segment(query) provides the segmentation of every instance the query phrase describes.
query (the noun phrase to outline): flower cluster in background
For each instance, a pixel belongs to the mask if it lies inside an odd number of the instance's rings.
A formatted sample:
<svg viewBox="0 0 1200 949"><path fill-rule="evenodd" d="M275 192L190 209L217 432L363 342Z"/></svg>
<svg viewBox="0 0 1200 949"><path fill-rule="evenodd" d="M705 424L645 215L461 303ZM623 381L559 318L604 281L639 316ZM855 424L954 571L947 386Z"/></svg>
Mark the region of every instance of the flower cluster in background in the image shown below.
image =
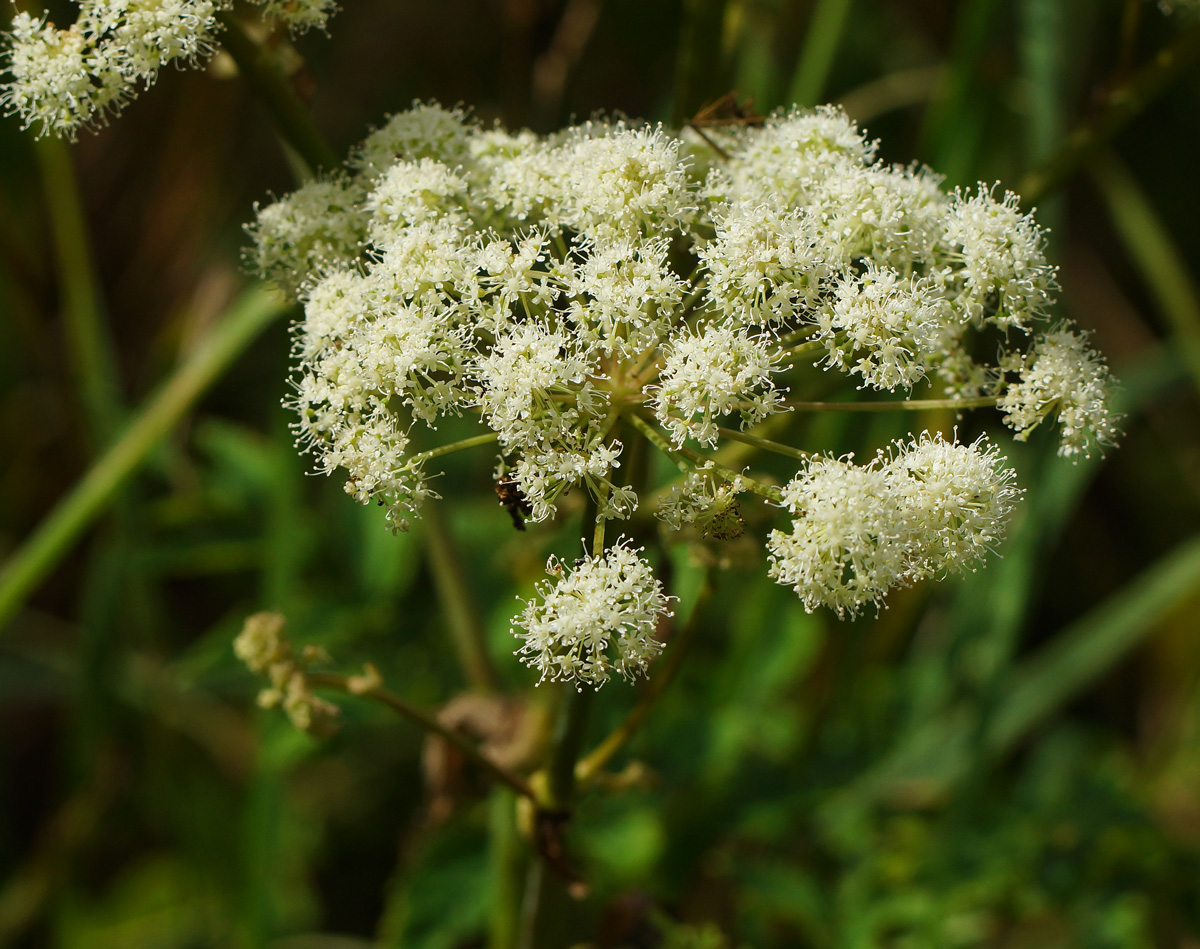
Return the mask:
<svg viewBox="0 0 1200 949"><path fill-rule="evenodd" d="M602 519L628 517L640 500L618 475L624 443L642 434L676 461L685 477L654 511L672 528L689 522L728 536L741 530L737 493L753 489L783 503L793 517L791 532L771 534L772 576L795 588L805 604L853 613L894 585L970 567L997 542L1017 492L997 450L982 442L964 447L924 434L864 467L813 457L782 493L715 465L697 451L788 408L788 379L833 369L865 388L907 393L920 383L942 398L994 404L1020 439L1045 421L1059 422L1061 455L1085 455L1114 441L1107 367L1079 333L1051 316L1056 271L1044 258L1042 232L1013 196L987 187L947 194L927 169L879 164L874 145L836 108L778 113L761 124L686 138L655 127L599 119L546 138L476 125L463 111L418 103L367 137L339 175L315 181L257 212L251 258L259 271L304 301L305 318L296 331L298 436L324 473L343 469L352 496L382 504L400 529L426 496L426 453L411 450L412 425L433 427L441 416L474 413L500 444L503 476L518 486L533 522L550 518L565 492L582 485ZM544 605L525 611L525 657L547 676L595 681L645 665L647 644L601 659L609 644L662 610L640 605L635 621L607 615L599 601L613 567L597 559L560 579L573 593L546 591ZM553 633L587 618L592 632ZM550 622L568 603L575 609L571 623Z"/></svg>
<svg viewBox="0 0 1200 949"><path fill-rule="evenodd" d="M81 127L99 124L122 109L143 86L152 85L161 69L170 63L195 65L208 59L218 49L218 13L233 6L229 0L82 0L75 23L61 30L44 15L15 14L7 40L9 81L0 89L0 100L6 113L19 115L25 129L72 138ZM334 0L256 0L266 14L296 31L323 26L335 9Z"/></svg>

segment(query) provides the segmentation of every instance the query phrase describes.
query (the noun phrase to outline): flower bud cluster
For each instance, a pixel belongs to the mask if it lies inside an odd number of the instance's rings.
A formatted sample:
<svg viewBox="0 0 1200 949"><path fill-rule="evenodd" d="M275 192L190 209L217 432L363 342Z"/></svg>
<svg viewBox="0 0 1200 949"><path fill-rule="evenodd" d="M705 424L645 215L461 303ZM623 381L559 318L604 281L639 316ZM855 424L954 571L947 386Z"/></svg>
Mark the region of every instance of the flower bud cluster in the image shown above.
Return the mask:
<svg viewBox="0 0 1200 949"><path fill-rule="evenodd" d="M57 27L44 16L20 12L14 16L6 41L9 47L7 62L9 81L0 87L0 102L6 114L19 114L24 128L36 128L39 135L50 134L73 138L80 127L100 124L134 98L139 87L152 85L161 69L170 64L198 64L216 51L217 12L232 7L231 0L81 0L76 21L64 30ZM258 0L267 14L300 32L314 26L322 27L335 8L334 0Z"/></svg>
<svg viewBox="0 0 1200 949"><path fill-rule="evenodd" d="M298 660L294 654L291 643L285 633L286 620L278 613L264 612L248 616L241 632L234 642L234 654L254 672L265 676L271 685L258 693L258 703L263 709L281 706L294 725L302 731L326 733L332 729L340 709L310 692L304 669L307 662L324 657L322 651L307 648Z"/></svg>

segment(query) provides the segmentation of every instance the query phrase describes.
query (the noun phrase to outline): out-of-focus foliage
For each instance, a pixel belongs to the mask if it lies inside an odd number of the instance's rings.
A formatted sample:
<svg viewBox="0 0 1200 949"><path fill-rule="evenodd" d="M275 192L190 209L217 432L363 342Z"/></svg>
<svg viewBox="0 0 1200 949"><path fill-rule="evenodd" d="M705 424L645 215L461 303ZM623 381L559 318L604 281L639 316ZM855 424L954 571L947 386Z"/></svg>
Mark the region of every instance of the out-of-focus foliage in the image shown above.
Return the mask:
<svg viewBox="0 0 1200 949"><path fill-rule="evenodd" d="M712 565L713 593L688 662L617 766L628 786L584 797L569 838L589 895L561 906L547 944L706 949L744 947L1188 946L1200 941L1200 323L1195 156L1200 149L1200 72L1187 72L1061 188L1038 199L1069 313L1110 357L1129 419L1121 448L1077 467L1056 457L1052 435L1005 447L1028 493L999 560L973 577L901 591L881 615L839 624L765 579L763 550L740 540L674 548L667 563L686 618ZM463 691L420 525L393 537L377 510L355 506L330 479L306 477L286 424L287 329L279 323L259 338L123 492L109 514L0 635L0 945L87 947L275 946L279 949L508 946L526 851L511 798L476 779L422 769L422 735L384 710L344 697L339 735L318 743L252 703L258 683L234 661L230 643L247 613L281 609L296 642L322 645L345 668L375 661L391 689L429 708ZM480 117L547 130L600 109L677 122L734 88L764 111L795 98L839 101L875 136L888 160L926 162L960 185L996 180L1017 189L1132 70L1194 26L1141 0L904 0L880 4L842 0L454 0L355 1L330 22L330 35L297 39L294 79L338 153L414 97L469 104ZM293 187L287 162L262 115L218 61L209 73L167 73L111 126L62 153L0 121L0 551L11 552L233 296L252 202ZM504 687L527 690L533 675L515 661L509 619L552 554L575 556L575 521L518 532L490 494L491 466L484 452L449 462L438 493L474 501L443 506ZM98 303L112 346L81 344L52 222L77 179L90 240ZM866 453L900 434L907 419L822 416L813 443ZM632 707L636 689L614 682L597 697L588 734L597 741ZM112 358L116 391L87 386L88 368ZM776 517L762 505L746 505L746 519Z"/></svg>

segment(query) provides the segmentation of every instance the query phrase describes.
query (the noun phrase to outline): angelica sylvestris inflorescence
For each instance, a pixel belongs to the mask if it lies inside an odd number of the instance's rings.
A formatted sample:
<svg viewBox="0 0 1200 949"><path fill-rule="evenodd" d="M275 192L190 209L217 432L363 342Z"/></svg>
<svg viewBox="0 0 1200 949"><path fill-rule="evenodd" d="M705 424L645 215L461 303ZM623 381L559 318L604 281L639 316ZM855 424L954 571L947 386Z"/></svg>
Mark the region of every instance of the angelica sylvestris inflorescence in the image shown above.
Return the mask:
<svg viewBox="0 0 1200 949"><path fill-rule="evenodd" d="M650 125L601 118L546 137L479 125L462 111L419 102L369 135L340 172L257 210L251 258L257 270L303 300L292 401L300 441L323 472L343 471L351 495L381 504L399 529L427 497L432 451L414 452L409 435L447 416L476 415L482 434L461 447L497 440L506 484L515 484L529 522L551 519L567 491L586 491L601 521L626 518L645 500L617 474L629 439L642 437L676 461L682 477L653 507L671 530L690 525L726 537L742 530L737 495L754 490L787 510L768 542L771 576L797 591L807 609L823 605L851 616L896 585L973 567L998 542L1018 491L998 449L983 439L966 446L926 433L891 446L868 463L811 455L782 491L708 457L729 434L789 410L789 380L824 372L845 373L859 388L906 394L920 383L943 399L996 406L1021 440L1042 423L1059 426L1061 455L1088 455L1114 441L1107 367L1082 335L1051 313L1057 273L1044 257L1042 232L1013 195L985 185L948 194L927 168L887 166L875 160L875 146L836 108L777 113L759 127L714 131L720 147ZM657 649L652 630L668 603L641 552L622 541L567 568L553 561L553 576L517 620L524 658L545 677L593 683L642 670Z"/></svg>
<svg viewBox="0 0 1200 949"><path fill-rule="evenodd" d="M152 85L161 69L170 64L197 64L207 60L220 46L218 13L232 8L232 0L81 0L75 22L62 29L44 15L16 12L6 39L8 81L0 87L0 101L6 114L18 114L25 128L34 128L39 135L52 134L72 139L80 128L102 124L135 97L140 87ZM323 27L336 8L334 0L255 0L265 14L297 32Z"/></svg>

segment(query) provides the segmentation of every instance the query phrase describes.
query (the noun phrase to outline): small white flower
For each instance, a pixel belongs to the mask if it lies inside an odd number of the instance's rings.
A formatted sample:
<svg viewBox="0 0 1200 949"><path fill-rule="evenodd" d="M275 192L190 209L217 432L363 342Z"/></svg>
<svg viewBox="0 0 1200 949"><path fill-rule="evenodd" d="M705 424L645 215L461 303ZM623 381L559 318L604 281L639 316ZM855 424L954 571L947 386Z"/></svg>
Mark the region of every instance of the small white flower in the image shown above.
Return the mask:
<svg viewBox="0 0 1200 949"><path fill-rule="evenodd" d="M791 208L804 204L832 170L846 162L866 168L873 161L876 145L866 140L841 109L833 106L823 106L813 110L792 109L788 112L778 112L769 117L761 129L745 129L729 149L730 157L726 170L718 170L706 187L714 195L729 200Z"/></svg>
<svg viewBox="0 0 1200 949"><path fill-rule="evenodd" d="M681 158L679 139L666 134L662 128L631 128L618 122L599 136L582 135L573 145L565 146L561 156L564 174L561 184L561 209L555 217L564 224L589 236L654 234L676 229L691 219L697 199Z"/></svg>
<svg viewBox="0 0 1200 949"><path fill-rule="evenodd" d="M747 328L711 323L699 333L684 333L671 340L651 406L659 423L671 434L677 446L689 437L713 445L718 437L719 418L738 412L744 425L755 423L783 408L783 392L773 386L772 375L780 370L784 355L777 347L772 350L768 336L752 336Z"/></svg>
<svg viewBox="0 0 1200 949"><path fill-rule="evenodd" d="M594 249L579 264L564 275L564 291L571 300L568 315L582 341L596 345L603 354L610 356L615 352L624 357L634 357L654 347L668 331L684 295L685 284L671 269L667 260L668 247L665 241L621 237Z"/></svg>
<svg viewBox="0 0 1200 949"><path fill-rule="evenodd" d="M846 268L859 259L905 271L931 263L944 236L949 199L940 189L940 179L925 169L878 166L863 167L855 161L845 160L831 166L820 187L813 190L811 215L819 235L817 250L832 267Z"/></svg>
<svg viewBox="0 0 1200 949"><path fill-rule="evenodd" d="M560 190L559 180L563 177L565 164L561 150L528 130L512 133L498 127L472 135L468 143L470 160L478 171L477 191L481 207L480 221L503 230L542 222L548 206L554 201Z"/></svg>
<svg viewBox="0 0 1200 949"><path fill-rule="evenodd" d="M1004 458L982 439L970 446L962 446L925 433L909 444L897 443L897 453L889 459L881 453L866 466L855 466L847 459L815 458L783 490L784 505L793 516L791 533L774 530L768 538L771 577L795 590L809 612L826 605L840 615L856 615L865 604L881 605L884 594L892 587L973 567L1001 539L1011 509L1019 494L1011 471L1003 467Z"/></svg>
<svg viewBox="0 0 1200 949"><path fill-rule="evenodd" d="M417 161L400 160L390 167L366 199L365 208L372 215L368 235L373 243L382 247L405 227L439 219L466 224L466 217L462 209L465 200L466 180L440 161L424 158Z"/></svg>
<svg viewBox="0 0 1200 949"><path fill-rule="evenodd" d="M817 303L821 281L828 275L828 268L817 247L817 232L807 210L783 210L767 205L757 205L741 202L720 210L715 216L716 238L698 249L698 255L707 273L706 294L709 304L721 312L752 324L784 322Z"/></svg>
<svg viewBox="0 0 1200 949"><path fill-rule="evenodd" d="M443 163L452 169L457 168L469 155L469 136L473 129L466 113L460 109L446 109L437 104L414 101L409 110L391 116L384 126L372 132L356 149L351 161L351 166L371 177L382 175L398 159L417 161L423 158L431 158Z"/></svg>
<svg viewBox="0 0 1200 949"><path fill-rule="evenodd" d="M586 383L593 363L567 332L551 329L540 323L529 323L513 327L510 333L499 338L489 354L478 361L482 390L479 397L479 404L489 425L500 434L504 443L520 447L537 443L536 429L547 426L562 430L562 421L573 422L581 413L579 399L571 399L577 386L583 397L583 414L596 415ZM566 401L555 399L558 395L566 397Z"/></svg>
<svg viewBox="0 0 1200 949"><path fill-rule="evenodd" d="M74 25L62 31L41 19L19 12L12 21L8 70L12 78L0 92L0 103L7 114L19 114L25 127L37 126L38 135L54 133L72 140L80 127L102 122L135 96L138 84L151 85L164 65L180 61L195 62L212 54L218 25L215 16L221 0L84 0Z"/></svg>
<svg viewBox="0 0 1200 949"><path fill-rule="evenodd" d="M7 41L10 45L8 70L12 77L0 93L5 114L19 114L24 128L36 127L39 135L55 132L73 138L76 130L102 114L105 107L112 102L123 86L118 77L115 89L111 81L98 87L92 81L97 62L94 47L77 24L66 30L57 29L42 18L36 18L20 11L13 18Z"/></svg>
<svg viewBox="0 0 1200 949"><path fill-rule="evenodd" d="M746 490L742 476L727 477L715 469L710 467L697 470L687 475L662 498L655 512L670 530L678 531L685 525L693 525L704 534L721 540L739 537L745 528L737 497Z"/></svg>
<svg viewBox="0 0 1200 949"><path fill-rule="evenodd" d="M540 672L541 681L569 680L581 688L586 683L598 688L615 671L628 679L643 673L663 646L654 636L661 618L671 615L669 600L648 563L624 540L601 553L584 558L571 568L551 557L546 570L557 580L538 584L539 600L528 601L523 612L513 619L513 634L525 641L518 653L525 663Z"/></svg>
<svg viewBox="0 0 1200 949"><path fill-rule="evenodd" d="M865 384L878 389L910 388L923 377L931 356L938 352L942 328L953 313L941 295L928 281L902 278L892 270L869 265L861 277L845 278L838 284L832 302L816 319L818 329L812 338L824 342L828 352L826 364L861 376Z"/></svg>
<svg viewBox="0 0 1200 949"><path fill-rule="evenodd" d="M975 323L984 320L1002 328L1016 327L1027 331L1032 323L1045 318L1052 301L1051 293L1056 289L1056 269L1047 263L1043 252L1044 234L1031 215L1020 212L1018 196L1008 191L999 202L992 195L991 190L980 184L974 196L957 191L952 197L945 237L958 266L951 278L960 291L950 296Z"/></svg>

